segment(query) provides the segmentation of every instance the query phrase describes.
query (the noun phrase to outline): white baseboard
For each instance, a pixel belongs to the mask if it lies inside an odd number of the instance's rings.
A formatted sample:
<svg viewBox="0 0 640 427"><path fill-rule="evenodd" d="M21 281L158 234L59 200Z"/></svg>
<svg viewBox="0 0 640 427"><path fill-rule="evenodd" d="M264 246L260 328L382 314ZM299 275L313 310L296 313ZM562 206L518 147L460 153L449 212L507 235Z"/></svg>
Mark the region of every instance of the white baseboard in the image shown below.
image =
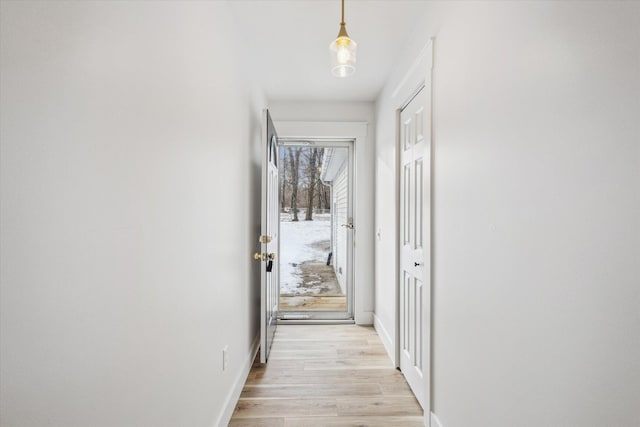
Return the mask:
<svg viewBox="0 0 640 427"><path fill-rule="evenodd" d="M373 325L374 323L374 313L369 311L364 311L362 312L357 312L355 313L355 317L354 319L356 324L361 325Z"/></svg>
<svg viewBox="0 0 640 427"><path fill-rule="evenodd" d="M432 411L430 414L430 420L431 422L430 427L443 427L438 418Z"/></svg>
<svg viewBox="0 0 640 427"><path fill-rule="evenodd" d="M393 364L397 367L396 360L396 351L394 341L391 336L388 332L379 318L374 313L374 329L377 331L380 338Z"/></svg>
<svg viewBox="0 0 640 427"><path fill-rule="evenodd" d="M248 354L242 367L236 378L224 404L222 412L215 425L217 427L224 427L228 426L239 398L259 349L260 339L260 333L258 333L252 343L249 354Z"/></svg>

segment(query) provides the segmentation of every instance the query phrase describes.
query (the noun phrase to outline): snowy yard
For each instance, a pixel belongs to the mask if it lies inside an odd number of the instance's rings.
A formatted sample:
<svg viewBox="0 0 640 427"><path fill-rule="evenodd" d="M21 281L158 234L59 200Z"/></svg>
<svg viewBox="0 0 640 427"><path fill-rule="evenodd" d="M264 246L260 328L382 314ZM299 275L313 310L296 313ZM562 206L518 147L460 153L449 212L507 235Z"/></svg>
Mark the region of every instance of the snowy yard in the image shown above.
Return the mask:
<svg viewBox="0 0 640 427"><path fill-rule="evenodd" d="M330 251L330 241L331 227L330 214L314 214L314 221L306 221L302 218L297 222L291 222L289 214L282 214L280 226L280 293L289 295L316 294L322 291L321 287L313 286L320 283L320 276L315 283L303 280L301 268L302 264L320 263L325 264Z"/></svg>

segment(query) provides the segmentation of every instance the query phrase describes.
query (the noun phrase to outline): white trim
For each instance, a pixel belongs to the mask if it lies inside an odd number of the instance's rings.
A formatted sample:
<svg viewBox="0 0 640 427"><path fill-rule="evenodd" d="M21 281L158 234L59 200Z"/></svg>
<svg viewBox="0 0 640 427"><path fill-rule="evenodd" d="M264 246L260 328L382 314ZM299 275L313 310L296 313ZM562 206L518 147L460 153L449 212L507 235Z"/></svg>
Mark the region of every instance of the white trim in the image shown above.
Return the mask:
<svg viewBox="0 0 640 427"><path fill-rule="evenodd" d="M410 98L411 92L419 85L424 82L426 77L433 66L433 43L435 39L431 38L425 45L401 81L392 93L391 98L394 99L399 98L407 103ZM401 105L400 109L404 107L406 105Z"/></svg>
<svg viewBox="0 0 640 427"><path fill-rule="evenodd" d="M361 325L373 325L374 321L374 318L375 314L371 311L358 311L356 307L355 316L354 320L356 324ZM357 306L357 301L356 304Z"/></svg>
<svg viewBox="0 0 640 427"><path fill-rule="evenodd" d="M431 422L431 426L429 427L443 427L440 421L436 415L434 414L436 413L431 412L430 415Z"/></svg>
<svg viewBox="0 0 640 427"><path fill-rule="evenodd" d="M221 414L214 426L220 427L228 425L230 421L238 401L254 362L259 349L261 335L258 333L253 341L248 355L228 394Z"/></svg>
<svg viewBox="0 0 640 427"><path fill-rule="evenodd" d="M355 227L353 231L353 273L352 277L353 289L353 315L356 324L365 325L373 324L373 312L368 306L366 311L362 309L368 291L372 300L374 290L368 280L360 280L360 276L368 269L372 268L371 263L359 249L369 247L373 244L373 240L369 241L369 231L362 225L370 222L363 219L372 212L368 209L361 209L357 202L357 193L365 190L357 184L361 179L358 175L358 164L364 160L357 154L364 151L361 147L367 145L368 122L356 121L337 122L333 121L275 121L274 125L278 131L279 138L290 139L312 140L325 139L342 140L346 138L353 141L353 167L351 179L353 203L352 214ZM366 286L371 286L368 290Z"/></svg>
<svg viewBox="0 0 640 427"><path fill-rule="evenodd" d="M351 325L355 324L355 320L349 320L317 319L290 319L292 320L284 319L279 319L278 325L347 325Z"/></svg>
<svg viewBox="0 0 640 427"><path fill-rule="evenodd" d="M417 70L421 67L421 63L426 59L430 58L430 53L429 51L432 46L432 40L430 40L423 48L405 75L392 94L392 98L395 98L403 87L405 86L407 82Z"/></svg>
<svg viewBox="0 0 640 427"><path fill-rule="evenodd" d="M384 326L382 322L376 314L374 314L374 328L378 334L393 365L396 369L398 367L397 360L395 356L395 348L391 336L388 332Z"/></svg>
<svg viewBox="0 0 640 427"><path fill-rule="evenodd" d="M299 121L275 121L274 124L278 132L279 137L290 139L293 138L310 139L319 138L333 138L337 139L350 138L360 138L364 139L368 133L368 122L321 122Z"/></svg>
<svg viewBox="0 0 640 427"><path fill-rule="evenodd" d="M400 206L400 182L401 178L400 155L400 113L420 90L428 84L429 90L430 113L429 118L429 133L431 140L431 153L433 153L433 127L432 123L433 113L432 71L433 67L433 46L435 38L431 38L424 46L391 96L395 107L396 139L396 231L397 239L395 243L396 258L395 309L395 360L399 362L400 358L400 309L399 305L400 293ZM431 356L429 356L429 377L424 405L424 423L427 427L431 425L431 387L432 375ZM431 239L430 259L425 261L431 263L431 275L428 279L430 293L433 288L433 244ZM430 344L432 335L431 319L428 319L428 339ZM431 156L430 174L433 174L433 157ZM433 220L431 215L431 236L433 236ZM429 354L433 351L429 343ZM431 192L433 191L433 184L431 184Z"/></svg>

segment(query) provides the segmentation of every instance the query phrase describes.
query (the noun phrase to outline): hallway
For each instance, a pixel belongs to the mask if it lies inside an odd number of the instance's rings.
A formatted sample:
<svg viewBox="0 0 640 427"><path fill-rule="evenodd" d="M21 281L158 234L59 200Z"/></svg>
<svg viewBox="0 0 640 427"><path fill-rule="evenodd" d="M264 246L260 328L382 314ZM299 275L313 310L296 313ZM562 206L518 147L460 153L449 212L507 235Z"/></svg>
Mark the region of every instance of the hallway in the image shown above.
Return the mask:
<svg viewBox="0 0 640 427"><path fill-rule="evenodd" d="M230 426L361 426L422 426L422 410L413 396L401 373L393 367L378 336L373 328L353 325L286 325L278 327L268 365L254 364L233 415Z"/></svg>
<svg viewBox="0 0 640 427"><path fill-rule="evenodd" d="M640 427L640 1L612 0L497 1L361 0L343 0L0 0L0 427L418 426L457 427ZM343 23L353 40L340 48L345 60L357 51L357 71L347 79L334 76L335 42ZM358 325L289 325L272 328L274 318L330 317L336 313ZM269 365L254 364L258 344L276 336ZM286 261L286 232L307 242ZM277 230L279 214L291 214L294 187L299 218ZM320 293L328 266L339 283ZM394 355L399 347L411 349L412 360ZM263 197L282 209L263 210ZM281 294L284 275L295 278ZM389 360L403 365L404 377ZM330 229L320 236L311 227Z"/></svg>

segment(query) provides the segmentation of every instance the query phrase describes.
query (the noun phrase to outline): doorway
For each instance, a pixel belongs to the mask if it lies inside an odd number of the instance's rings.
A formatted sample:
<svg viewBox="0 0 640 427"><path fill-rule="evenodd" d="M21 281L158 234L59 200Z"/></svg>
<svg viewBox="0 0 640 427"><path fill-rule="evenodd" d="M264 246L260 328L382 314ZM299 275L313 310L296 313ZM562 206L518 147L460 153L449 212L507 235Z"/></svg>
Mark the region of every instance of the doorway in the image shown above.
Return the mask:
<svg viewBox="0 0 640 427"><path fill-rule="evenodd" d="M280 139L279 144L279 194L280 248L279 311L281 320L307 321L350 320L353 316L353 140L292 140Z"/></svg>
<svg viewBox="0 0 640 427"><path fill-rule="evenodd" d="M430 177L431 173L430 142L425 132L427 117L428 90L421 88L418 92L400 112L400 213L400 305L400 368L420 404L424 407L429 374L428 356L428 324L427 319L430 315L430 291L429 287L430 271L429 257L430 245Z"/></svg>
<svg viewBox="0 0 640 427"><path fill-rule="evenodd" d="M398 226L396 239L398 261L396 299L397 306L396 341L396 365L402 372L416 398L424 410L424 425L431 425L431 364L432 268L432 209L433 195L432 186L433 164L432 123L431 113L432 95L433 40L429 40L393 95L398 108L396 112L397 134L397 210Z"/></svg>

